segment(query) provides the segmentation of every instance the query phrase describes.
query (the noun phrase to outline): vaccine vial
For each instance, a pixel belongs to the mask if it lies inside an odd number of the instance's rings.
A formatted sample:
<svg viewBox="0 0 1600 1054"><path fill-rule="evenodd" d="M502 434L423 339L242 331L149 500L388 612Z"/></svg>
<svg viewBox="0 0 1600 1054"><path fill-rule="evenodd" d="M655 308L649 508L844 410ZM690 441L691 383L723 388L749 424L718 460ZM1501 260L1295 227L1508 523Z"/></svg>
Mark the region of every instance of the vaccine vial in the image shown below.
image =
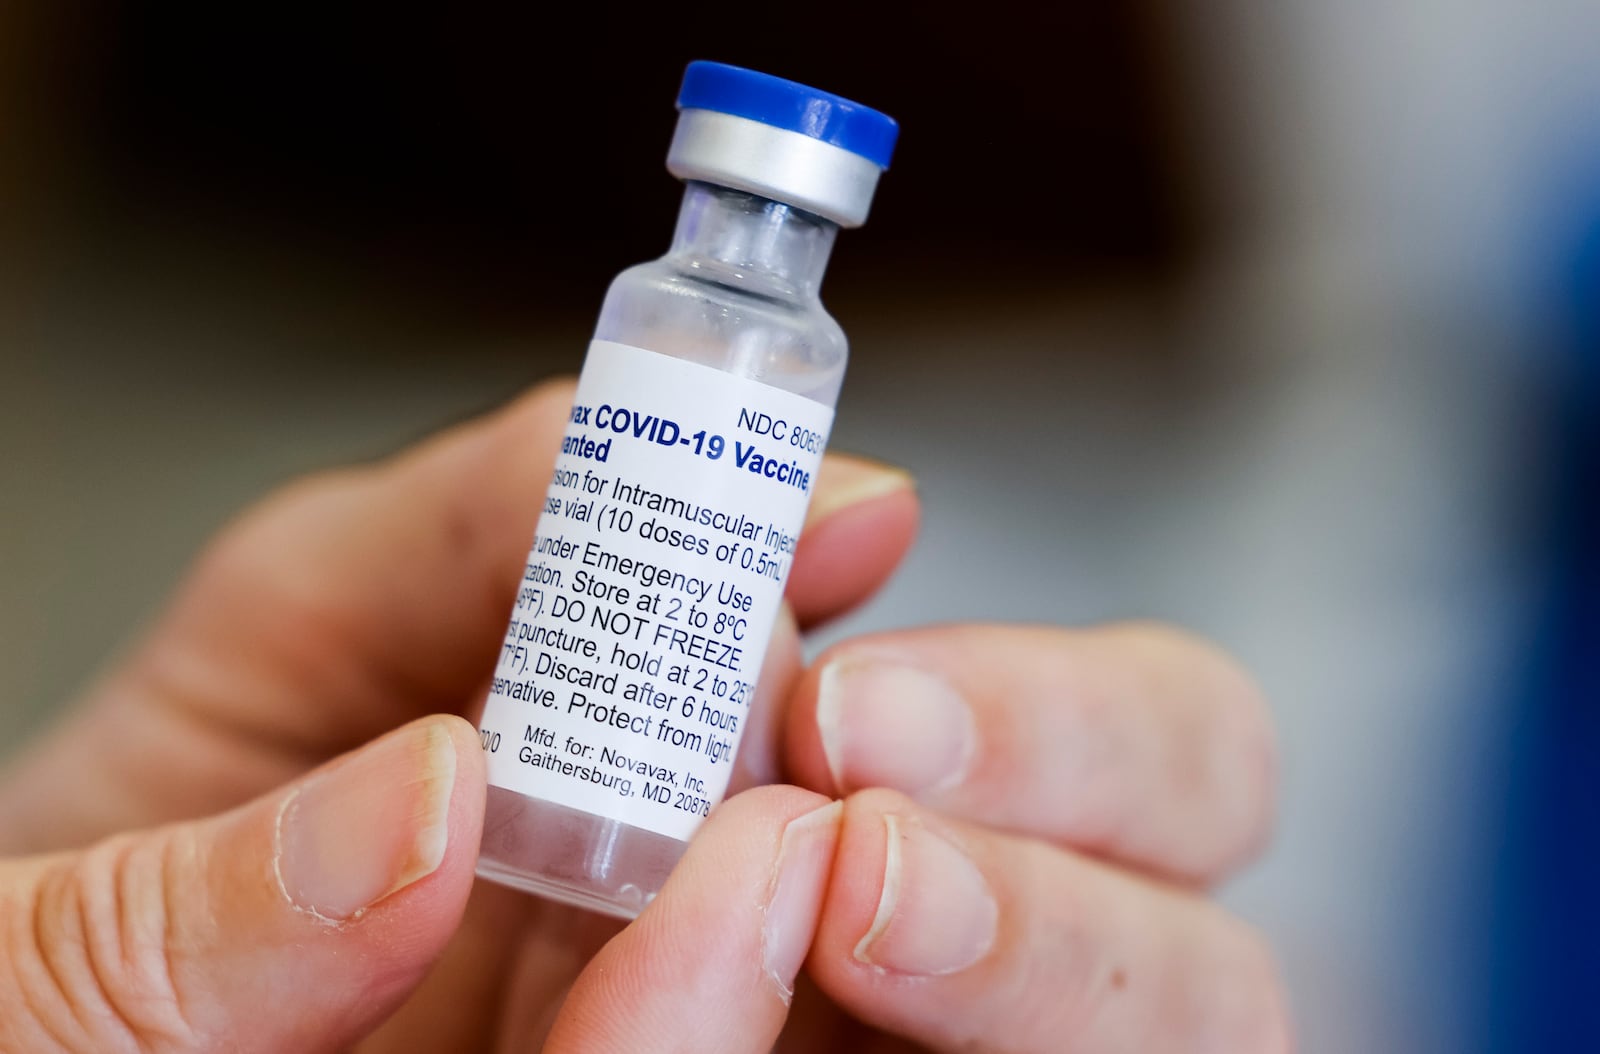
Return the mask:
<svg viewBox="0 0 1600 1054"><path fill-rule="evenodd" d="M671 249L663 258L622 271L607 291L479 727L490 781L478 873L493 880L596 911L632 918L658 892L695 830L724 794L820 463L846 365L847 339L818 299L820 283L839 227L861 226L898 134L894 120L845 98L723 63L695 62L685 71L667 169L687 183Z"/></svg>

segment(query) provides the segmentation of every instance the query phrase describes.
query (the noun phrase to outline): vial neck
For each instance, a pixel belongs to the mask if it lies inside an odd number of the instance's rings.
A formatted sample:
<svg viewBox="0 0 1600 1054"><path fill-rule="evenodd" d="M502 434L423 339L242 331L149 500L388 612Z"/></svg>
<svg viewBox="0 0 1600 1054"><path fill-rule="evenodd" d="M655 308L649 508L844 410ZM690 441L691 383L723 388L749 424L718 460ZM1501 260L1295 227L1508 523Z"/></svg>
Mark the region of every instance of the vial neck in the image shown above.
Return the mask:
<svg viewBox="0 0 1600 1054"><path fill-rule="evenodd" d="M669 258L685 269L720 284L750 289L763 294L797 298L816 298L838 228L834 223L789 205L744 192L701 182L688 182Z"/></svg>

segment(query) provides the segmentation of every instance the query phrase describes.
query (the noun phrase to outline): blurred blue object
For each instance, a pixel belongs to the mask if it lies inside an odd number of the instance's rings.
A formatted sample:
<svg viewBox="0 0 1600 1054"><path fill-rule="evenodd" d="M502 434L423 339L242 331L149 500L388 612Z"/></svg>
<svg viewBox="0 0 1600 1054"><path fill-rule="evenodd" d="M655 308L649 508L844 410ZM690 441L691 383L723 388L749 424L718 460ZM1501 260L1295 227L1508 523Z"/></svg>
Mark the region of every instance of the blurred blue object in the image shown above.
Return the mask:
<svg viewBox="0 0 1600 1054"><path fill-rule="evenodd" d="M1588 178L1574 210L1552 257L1559 262L1554 306L1561 337L1552 404L1556 454L1543 552L1548 553L1542 612L1535 630L1508 744L1511 782L1504 835L1498 842L1492 946L1490 1051L1600 1051L1600 817L1600 522L1600 179ZM1600 160L1588 173L1600 175Z"/></svg>

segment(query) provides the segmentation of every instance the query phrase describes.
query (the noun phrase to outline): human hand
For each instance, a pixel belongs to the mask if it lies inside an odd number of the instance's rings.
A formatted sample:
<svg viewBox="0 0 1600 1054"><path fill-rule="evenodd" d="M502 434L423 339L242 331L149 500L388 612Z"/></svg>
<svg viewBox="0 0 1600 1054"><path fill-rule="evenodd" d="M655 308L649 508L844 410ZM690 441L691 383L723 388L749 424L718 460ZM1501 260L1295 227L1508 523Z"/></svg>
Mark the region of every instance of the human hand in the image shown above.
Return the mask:
<svg viewBox="0 0 1600 1054"><path fill-rule="evenodd" d="M499 643L572 389L552 384L486 421L461 428L381 467L331 474L292 487L231 528L202 559L162 622L56 734L20 760L0 786L0 852L33 854L0 863L0 1049L381 1049L730 1051L878 1049L1281 1051L1290 1043L1272 966L1259 941L1197 894L1258 844L1270 810L1271 744L1253 688L1227 661L1185 637L1149 626L1080 633L996 627L937 628L849 640L802 671L796 630L859 603L897 564L913 533L917 504L904 476L834 457L823 474L749 728L738 761L741 783L797 782L738 794L713 813L659 898L629 927L471 880L482 809L483 765L473 729L457 717L480 700Z"/></svg>

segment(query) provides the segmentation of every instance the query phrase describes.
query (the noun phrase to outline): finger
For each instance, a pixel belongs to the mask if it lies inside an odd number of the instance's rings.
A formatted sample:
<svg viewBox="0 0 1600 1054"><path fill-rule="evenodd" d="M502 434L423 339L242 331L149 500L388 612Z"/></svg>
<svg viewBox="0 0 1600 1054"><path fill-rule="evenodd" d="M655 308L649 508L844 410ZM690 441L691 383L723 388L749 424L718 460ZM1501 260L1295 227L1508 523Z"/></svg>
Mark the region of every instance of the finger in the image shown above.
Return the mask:
<svg viewBox="0 0 1600 1054"><path fill-rule="evenodd" d="M224 534L199 561L164 623L138 656L139 668L161 695L305 755L361 742L401 721L423 714L460 709L492 669L568 412L574 386L566 381L542 385L500 412L455 428L378 466L310 477L273 496ZM244 679L255 691L222 693L218 687Z"/></svg>
<svg viewBox="0 0 1600 1054"><path fill-rule="evenodd" d="M713 1054L763 1054L770 1049L786 1017L796 976L810 944L834 854L841 805L792 787L766 787L734 797L715 810L660 893L636 921L611 940L579 976L556 1019L545 1050L557 1054L622 1051L692 1051Z"/></svg>
<svg viewBox="0 0 1600 1054"><path fill-rule="evenodd" d="M1088 631L989 626L949 626L857 638L826 652L797 685L786 718L784 760L791 777L803 786L843 792L874 785L899 789L945 812L1192 880L1215 879L1258 850L1270 826L1275 770L1273 739L1259 691L1235 663L1193 637L1152 624L1133 624Z"/></svg>
<svg viewBox="0 0 1600 1054"><path fill-rule="evenodd" d="M116 837L81 853L10 861L0 871L0 1048L29 1050L342 1050L395 1008L424 974L456 928L472 882L483 800L482 758L473 729L457 718L432 718L408 726L306 777L300 782L221 817Z"/></svg>
<svg viewBox="0 0 1600 1054"><path fill-rule="evenodd" d="M517 991L521 1001L523 989L508 986L507 979L515 969L520 946L533 921L550 904L516 889L480 880L474 886L457 931L423 981L409 995L403 1004L359 1044L360 1054L408 1054L419 1051L492 1051L508 991Z"/></svg>
<svg viewBox="0 0 1600 1054"><path fill-rule="evenodd" d="M911 477L898 469L847 455L828 455L819 474L818 491L811 504L782 607L773 629L730 782L730 792L780 780L778 745L784 703L801 671L801 630L842 614L875 593L903 558L915 535L920 509Z"/></svg>
<svg viewBox="0 0 1600 1054"><path fill-rule="evenodd" d="M902 560L916 533L920 511L912 477L898 469L847 455L828 455L819 474L818 492L810 507L783 605L772 633L730 785L731 792L780 780L778 742L782 719L782 706L801 670L800 631L842 614L874 594Z"/></svg>
<svg viewBox="0 0 1600 1054"><path fill-rule="evenodd" d="M624 924L620 919L577 909L490 882L478 881L456 934L435 966L402 1006L359 1045L360 1054L411 1054L418 1051L482 1051L525 1052L538 1050L564 995L585 965Z"/></svg>
<svg viewBox="0 0 1600 1054"><path fill-rule="evenodd" d="M569 381L544 384L497 414L459 426L379 466L310 476L272 495L230 526L199 558L164 616L123 666L95 689L89 706L20 759L0 788L0 849L35 851L80 845L110 832L221 811L416 716L459 709L474 677L484 684L504 623L573 390Z"/></svg>
<svg viewBox="0 0 1600 1054"><path fill-rule="evenodd" d="M128 663L96 691L94 708L22 759L0 789L0 849L35 851L83 844L110 831L221 811L408 719L432 712L462 712L480 699L505 629L573 394L570 381L544 384L502 411L456 428L376 467L320 475L289 487L234 524L201 558L164 618ZM916 501L905 474L861 461L828 459L821 470L809 534L796 553L793 596L809 621L835 614L869 594L904 552L916 520Z"/></svg>
<svg viewBox="0 0 1600 1054"><path fill-rule="evenodd" d="M798 546L786 594L801 628L838 616L868 598L879 589L908 551L918 526L919 507L912 478L900 469L848 455L828 455L819 474L817 487Z"/></svg>
<svg viewBox="0 0 1600 1054"><path fill-rule="evenodd" d="M1253 932L1198 897L1165 888L1045 845L941 818L892 791L867 791L848 799L832 878L807 969L823 990L861 1020L943 1051L1072 1051L1079 1054L1158 1050L1170 1054L1284 1054L1291 1046L1286 1012L1271 958Z"/></svg>
<svg viewBox="0 0 1600 1054"><path fill-rule="evenodd" d="M327 479L290 492L243 524L197 569L196 582L174 610L174 628L191 640L158 650L158 655L204 655L207 665L232 678L244 669L263 677L263 692L293 690L294 699L310 698L318 686L340 685L343 705L318 707L292 726L260 697L239 700L239 720L249 725L271 720L277 733L304 741L308 749L363 740L401 717L462 707L494 666L573 393L569 382L545 385L499 414L448 433L376 470ZM863 462L826 472L819 484L817 530L842 522L806 560L796 557L796 572L811 583L809 610L822 615L860 598L880 581L904 547L916 509L905 474L873 469ZM875 558L835 559L833 548L863 548ZM861 537L876 532L903 539L898 550ZM897 484L887 494L880 478Z"/></svg>

